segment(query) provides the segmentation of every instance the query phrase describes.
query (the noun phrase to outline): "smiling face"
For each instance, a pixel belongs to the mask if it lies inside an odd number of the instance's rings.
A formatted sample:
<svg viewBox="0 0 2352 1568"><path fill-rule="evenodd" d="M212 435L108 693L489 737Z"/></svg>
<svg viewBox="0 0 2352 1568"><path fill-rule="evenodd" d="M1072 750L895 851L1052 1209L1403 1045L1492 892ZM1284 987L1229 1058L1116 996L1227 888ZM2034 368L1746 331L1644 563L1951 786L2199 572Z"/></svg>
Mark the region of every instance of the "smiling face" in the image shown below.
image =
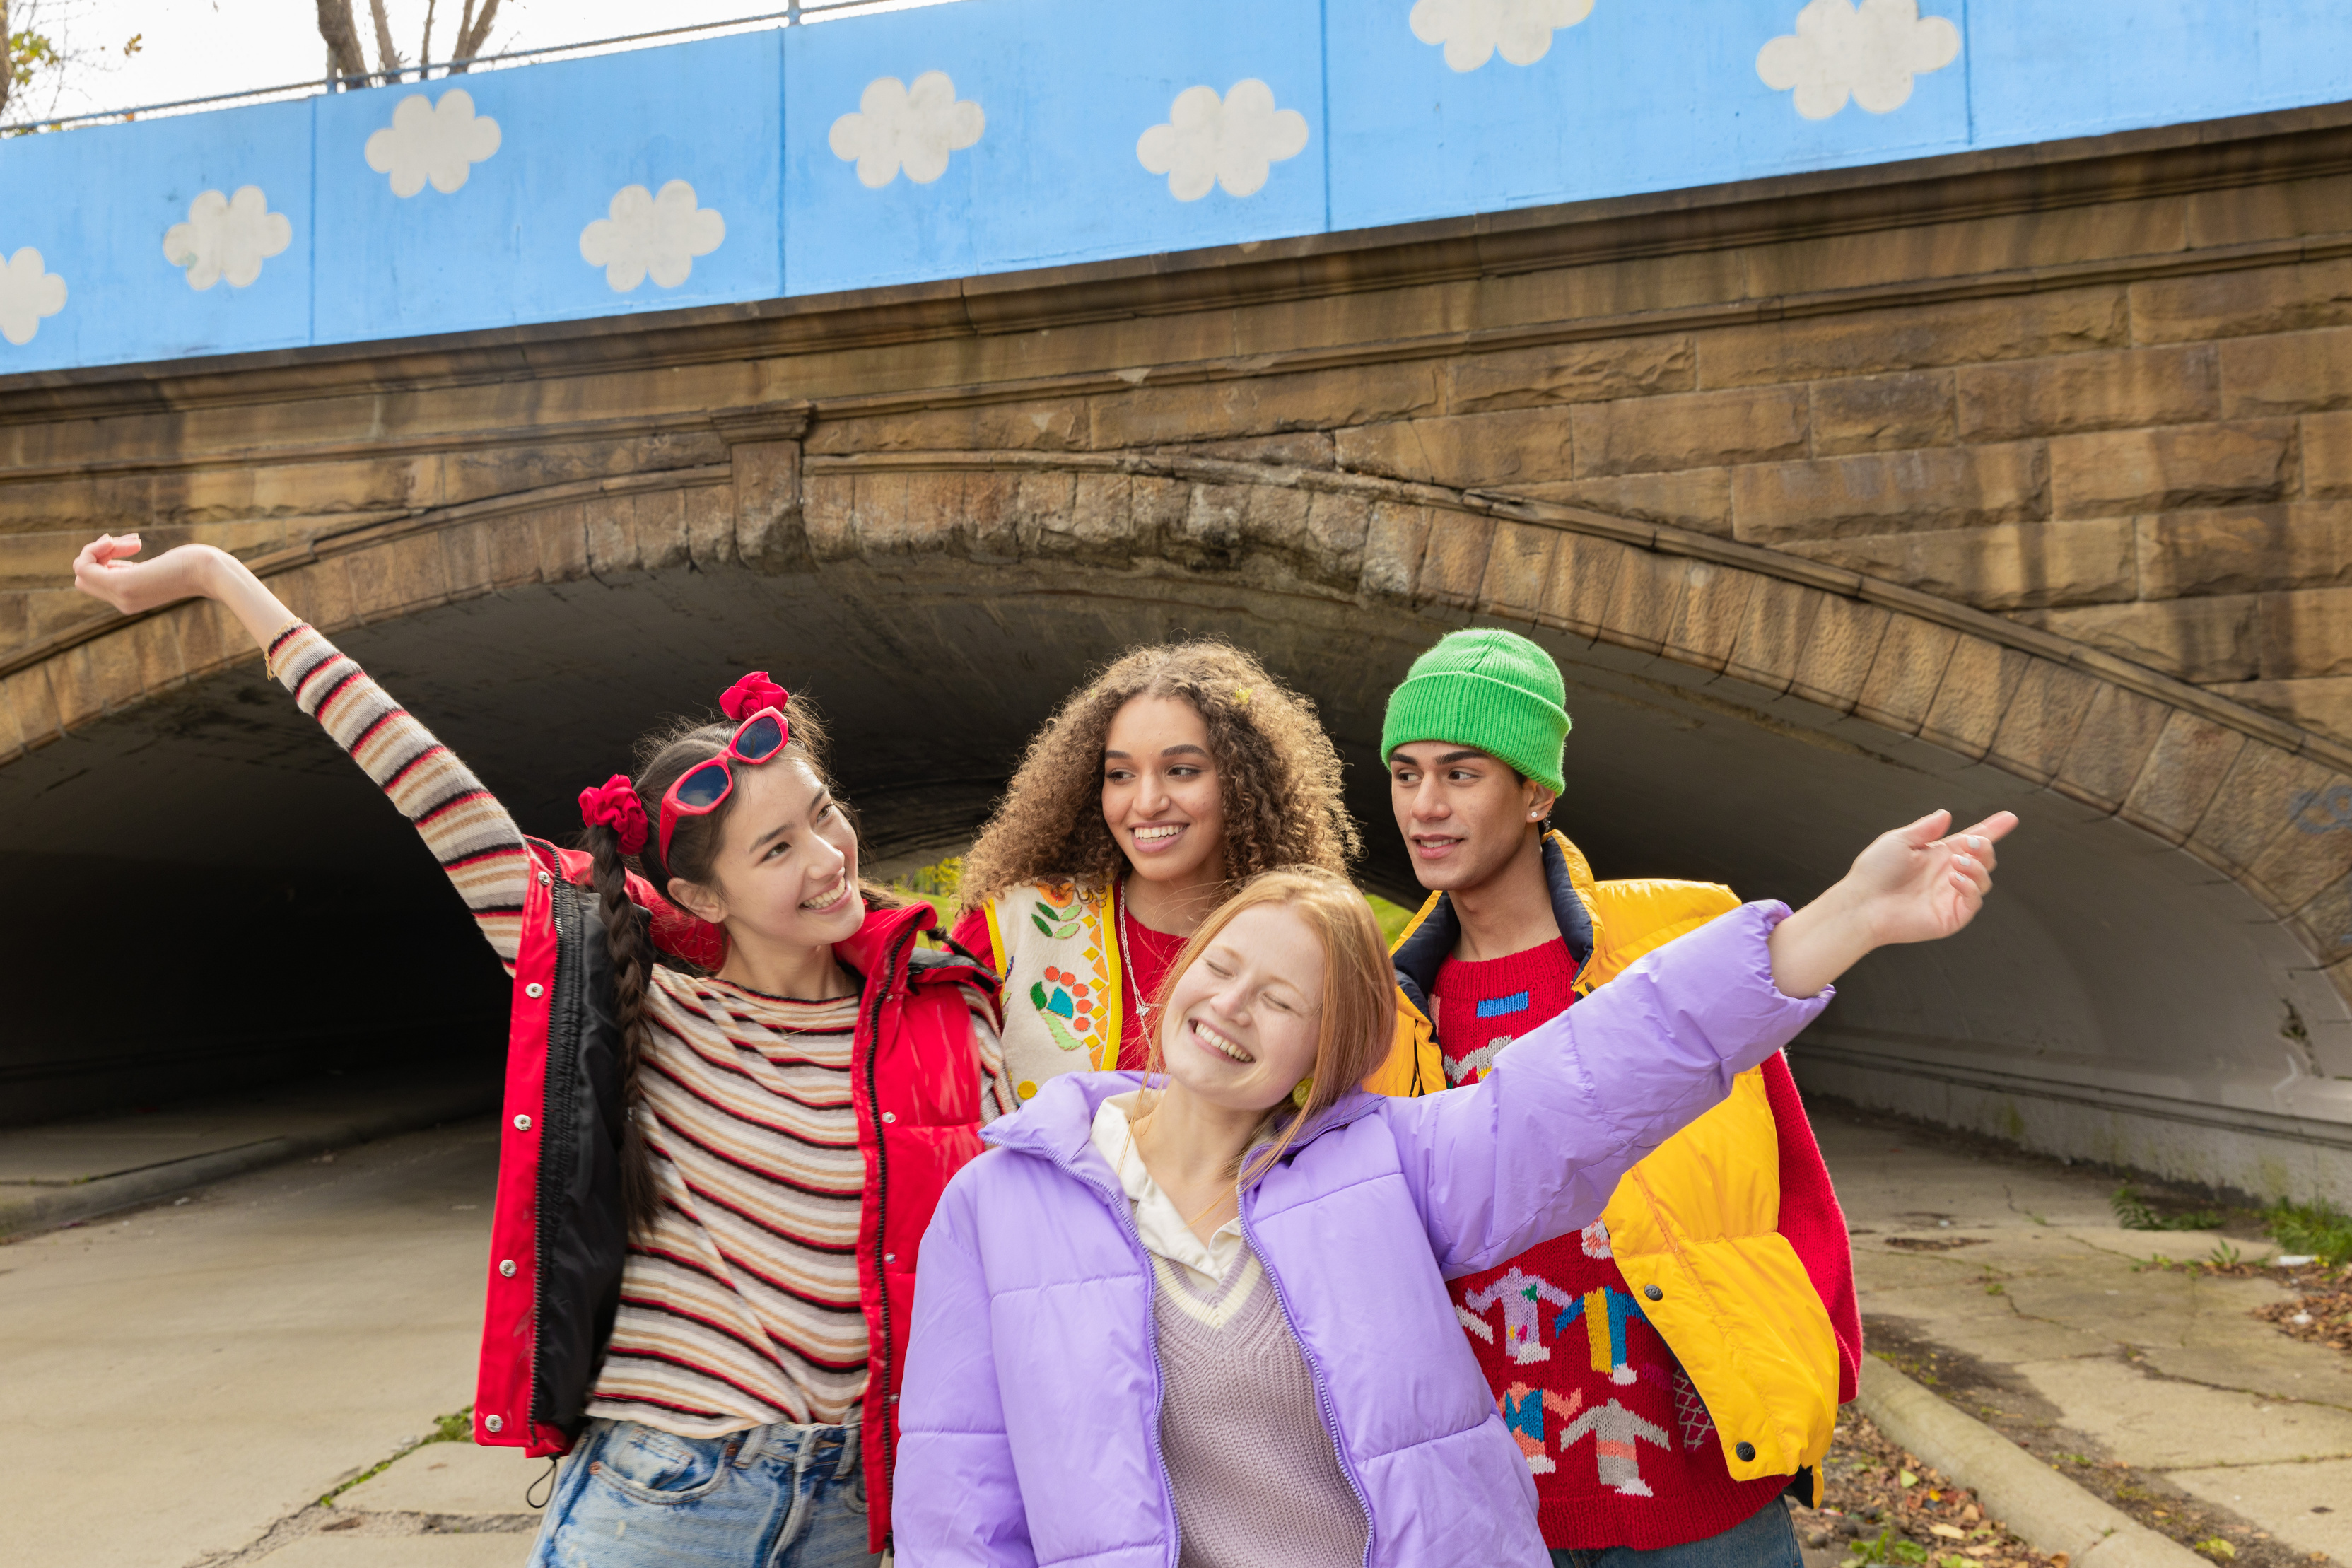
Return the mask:
<svg viewBox="0 0 2352 1568"><path fill-rule="evenodd" d="M1392 808L1421 885L1433 890L1457 891L1484 886L1520 855L1554 799L1541 784L1519 778L1508 765L1482 751L1444 742L1418 742L1396 748L1390 759Z"/></svg>
<svg viewBox="0 0 2352 1568"><path fill-rule="evenodd" d="M1284 1100L1316 1067L1328 962L1321 941L1304 917L1286 905L1269 903L1244 909L1223 926L1175 981L1161 1026L1160 1047L1166 1072L1188 1091L1212 1103L1239 1111L1263 1112Z"/></svg>
<svg viewBox="0 0 2352 1568"><path fill-rule="evenodd" d="M1136 875L1149 881L1182 887L1220 880L1224 875L1223 820L1219 780L1206 726L1197 710L1181 699L1140 695L1127 701L1113 717L1106 737L1101 795L1103 817Z"/></svg>
<svg viewBox="0 0 2352 1568"><path fill-rule="evenodd" d="M789 752L761 765L733 764L734 785L707 883L672 879L672 900L706 921L725 925L733 942L810 949L844 941L857 931L866 913L857 885L857 846L855 832L827 787L803 758Z"/></svg>

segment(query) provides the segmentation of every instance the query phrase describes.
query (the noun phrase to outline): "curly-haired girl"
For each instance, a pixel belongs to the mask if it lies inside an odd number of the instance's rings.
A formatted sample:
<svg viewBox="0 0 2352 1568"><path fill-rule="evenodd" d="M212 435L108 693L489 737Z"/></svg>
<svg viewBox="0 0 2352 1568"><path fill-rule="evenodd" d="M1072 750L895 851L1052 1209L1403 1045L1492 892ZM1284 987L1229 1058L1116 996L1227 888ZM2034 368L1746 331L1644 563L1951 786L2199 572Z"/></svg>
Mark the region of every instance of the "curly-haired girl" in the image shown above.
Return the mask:
<svg viewBox="0 0 2352 1568"><path fill-rule="evenodd" d="M973 952L989 952L1006 983L1005 1068L1023 1100L1062 1071L1140 1068L1148 1053L1148 1010L1185 941L1239 883L1277 867L1311 867L1339 873L1360 846L1340 795L1340 763L1309 702L1277 681L1253 657L1222 641L1202 640L1132 649L1066 700L1032 742L1000 805L965 860L956 942Z"/></svg>
<svg viewBox="0 0 2352 1568"><path fill-rule="evenodd" d="M582 792L585 854L530 838L449 749L230 555L193 544L137 563L134 536L99 538L75 560L77 586L129 614L201 595L227 606L266 650L269 670L385 792L425 840L515 984L476 1430L477 1441L570 1455L542 1526L533 1564L770 1563L775 1568L872 1562L889 1533L889 1478L919 1242L948 1176L980 1151L980 1125L1012 1104L997 1059L994 980L973 963L917 948L935 918L928 905L868 909L854 830L833 796L815 717L758 672L721 700L730 723L676 725L646 738L639 773Z"/></svg>

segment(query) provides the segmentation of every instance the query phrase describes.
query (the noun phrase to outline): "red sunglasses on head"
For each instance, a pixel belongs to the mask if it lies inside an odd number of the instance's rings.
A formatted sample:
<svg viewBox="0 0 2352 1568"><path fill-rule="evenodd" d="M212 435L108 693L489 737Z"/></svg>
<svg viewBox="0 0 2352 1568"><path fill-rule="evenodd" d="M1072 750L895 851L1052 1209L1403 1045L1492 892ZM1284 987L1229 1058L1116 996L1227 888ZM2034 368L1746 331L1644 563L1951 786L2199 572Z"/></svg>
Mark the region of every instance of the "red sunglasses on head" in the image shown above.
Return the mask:
<svg viewBox="0 0 2352 1568"><path fill-rule="evenodd" d="M758 765L772 759L789 744L790 728L783 711L768 706L745 716L720 754L687 771L665 793L659 805L660 851L665 867L668 863L673 832L679 817L709 815L730 795L734 785L733 763Z"/></svg>

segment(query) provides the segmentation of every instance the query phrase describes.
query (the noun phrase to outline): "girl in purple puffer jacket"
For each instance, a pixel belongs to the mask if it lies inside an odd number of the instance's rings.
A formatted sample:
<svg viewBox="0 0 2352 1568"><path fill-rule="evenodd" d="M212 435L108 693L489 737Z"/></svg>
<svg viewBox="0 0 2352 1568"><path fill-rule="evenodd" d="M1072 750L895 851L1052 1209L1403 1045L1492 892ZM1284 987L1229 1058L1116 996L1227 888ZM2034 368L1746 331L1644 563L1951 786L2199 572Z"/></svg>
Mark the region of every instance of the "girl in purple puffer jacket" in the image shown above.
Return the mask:
<svg viewBox="0 0 2352 1568"><path fill-rule="evenodd" d="M1393 987L1379 931L1354 889L1328 872L1276 871L1253 882L1199 927L1172 968L1159 1021L1156 1074L1066 1074L982 1134L994 1145L951 1180L923 1242L902 1413L895 1539L906 1568L1039 1563L1111 1568L1342 1568L1350 1564L1548 1564L1521 1440L1545 1441L1594 1415L1507 1390L1498 1406L1455 1323L1444 1279L1481 1270L1597 1216L1622 1174L1790 1038L1827 1003L1830 981L1876 945L1941 938L1969 922L1990 889L1993 843L2016 823L2007 812L1948 838L1941 812L1874 840L1836 886L1793 916L1780 903L1749 904L1650 954L1614 982L1509 1047L1479 1084L1417 1100L1372 1097L1356 1087L1390 1047Z"/></svg>

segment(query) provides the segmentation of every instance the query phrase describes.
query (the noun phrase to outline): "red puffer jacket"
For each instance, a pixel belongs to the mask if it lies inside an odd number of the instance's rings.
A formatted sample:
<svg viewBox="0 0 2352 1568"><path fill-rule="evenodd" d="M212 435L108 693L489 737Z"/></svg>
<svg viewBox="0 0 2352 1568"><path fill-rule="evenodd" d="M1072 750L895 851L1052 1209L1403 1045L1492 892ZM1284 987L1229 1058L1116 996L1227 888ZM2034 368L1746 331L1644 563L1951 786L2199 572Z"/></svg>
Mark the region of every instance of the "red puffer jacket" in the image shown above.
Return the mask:
<svg viewBox="0 0 2352 1568"><path fill-rule="evenodd" d="M534 1458L567 1452L579 1434L615 1313L627 1243L620 1197L619 1155L625 1101L610 967L583 854L530 840L541 867L528 889L515 975L492 1250L474 1422L478 1443L522 1447ZM880 1551L889 1533L889 1486L897 1443L897 1415L920 1241L949 1177L981 1151L982 1111L968 986L995 1004L996 976L967 958L919 949L917 939L937 924L934 910L922 904L871 911L856 934L835 951L864 981L853 1058L858 1139L866 1167L858 1252L862 1307L872 1336L872 1369L862 1421L872 1549ZM714 968L724 956L724 934L675 910L633 876L629 886L662 949Z"/></svg>

